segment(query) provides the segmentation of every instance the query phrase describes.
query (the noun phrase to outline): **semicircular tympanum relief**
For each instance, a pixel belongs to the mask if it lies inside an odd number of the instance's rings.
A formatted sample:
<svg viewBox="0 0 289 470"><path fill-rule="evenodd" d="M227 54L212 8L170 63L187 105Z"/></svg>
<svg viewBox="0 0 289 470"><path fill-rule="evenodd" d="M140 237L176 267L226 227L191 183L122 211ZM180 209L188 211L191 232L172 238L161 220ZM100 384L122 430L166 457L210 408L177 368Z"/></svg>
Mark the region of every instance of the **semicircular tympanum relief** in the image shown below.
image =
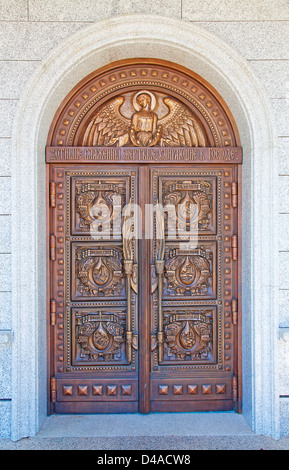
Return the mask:
<svg viewBox="0 0 289 470"><path fill-rule="evenodd" d="M205 147L208 141L204 128L190 110L178 100L161 93L154 93L147 90L142 90L135 93L128 93L115 97L101 107L88 123L82 142L83 146L109 146L113 145L122 146L150 147L155 146L178 146Z"/></svg>
<svg viewBox="0 0 289 470"><path fill-rule="evenodd" d="M130 60L117 62L94 72L80 82L67 96L54 117L48 136L47 146L68 147L94 146L175 147L235 147L240 145L237 127L228 107L215 90L203 79L193 72L170 62L150 59L139 59L139 62Z"/></svg>

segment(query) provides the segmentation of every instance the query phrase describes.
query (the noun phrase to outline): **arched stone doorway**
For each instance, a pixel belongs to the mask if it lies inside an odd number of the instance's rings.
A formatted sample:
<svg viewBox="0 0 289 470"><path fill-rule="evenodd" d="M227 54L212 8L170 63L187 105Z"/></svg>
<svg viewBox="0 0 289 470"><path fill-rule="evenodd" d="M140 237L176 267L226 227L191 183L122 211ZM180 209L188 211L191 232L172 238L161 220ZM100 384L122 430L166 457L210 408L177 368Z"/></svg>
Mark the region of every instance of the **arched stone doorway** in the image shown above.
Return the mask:
<svg viewBox="0 0 289 470"><path fill-rule="evenodd" d="M194 25L165 18L148 17L145 25L142 17L119 17L81 30L51 53L28 84L20 102L14 128L13 145L13 186L12 190L13 210L13 328L15 332L13 351L13 389L12 412L13 420L12 433L13 439L35 434L46 416L45 370L46 348L38 346L45 344L46 325L40 312L45 312L45 242L43 230L45 226L44 163L43 149L45 145L50 124L58 106L70 89L86 75L112 61L132 57L146 57L157 56L162 59L176 62L197 72L213 85L224 98L236 119L244 150L243 207L247 216L243 222L244 231L243 238L243 314L244 414L256 433L279 436L277 344L278 336L278 308L277 304L278 250L272 231L278 221L276 208L277 164L275 153L274 129L268 104L260 85L247 64L237 53L212 34ZM258 234L263 227L262 244Z"/></svg>
<svg viewBox="0 0 289 470"><path fill-rule="evenodd" d="M60 412L205 411L242 410L241 337L241 261L238 241L241 237L241 176L242 150L236 125L226 105L213 88L195 74L175 64L151 59L137 59L113 64L92 74L75 87L61 105L51 125L46 150L49 184L49 299L50 389L49 410ZM118 205L114 206L114 198L119 199Z"/></svg>

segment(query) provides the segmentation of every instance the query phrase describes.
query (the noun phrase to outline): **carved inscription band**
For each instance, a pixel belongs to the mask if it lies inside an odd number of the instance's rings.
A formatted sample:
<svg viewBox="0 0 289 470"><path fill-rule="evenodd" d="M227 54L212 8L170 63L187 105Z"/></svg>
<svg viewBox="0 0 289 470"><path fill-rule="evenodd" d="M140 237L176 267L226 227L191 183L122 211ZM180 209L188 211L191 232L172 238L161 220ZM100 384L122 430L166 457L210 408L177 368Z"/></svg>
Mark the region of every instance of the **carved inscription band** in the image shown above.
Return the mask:
<svg viewBox="0 0 289 470"><path fill-rule="evenodd" d="M133 162L138 163L154 163L159 162L166 163L181 162L190 163L227 163L242 164L242 147L214 147L192 148L164 148L154 147L155 148L109 147L46 147L46 163L53 163L57 162L74 163L80 162L87 163L111 163L118 162L129 163Z"/></svg>

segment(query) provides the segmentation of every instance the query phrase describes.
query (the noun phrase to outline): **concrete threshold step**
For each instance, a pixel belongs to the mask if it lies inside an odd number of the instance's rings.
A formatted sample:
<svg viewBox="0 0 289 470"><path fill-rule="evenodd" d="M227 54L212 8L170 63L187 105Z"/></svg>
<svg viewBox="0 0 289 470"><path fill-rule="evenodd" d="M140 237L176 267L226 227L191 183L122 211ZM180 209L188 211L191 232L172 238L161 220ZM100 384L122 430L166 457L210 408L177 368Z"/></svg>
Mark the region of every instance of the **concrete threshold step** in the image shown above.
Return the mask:
<svg viewBox="0 0 289 470"><path fill-rule="evenodd" d="M115 414L81 415L53 415L47 418L40 431L38 437L48 438L63 437L87 437L148 436L203 436L220 435L222 436L245 435L249 436L253 434L243 415L235 413L223 413L153 413L145 415L139 414Z"/></svg>
<svg viewBox="0 0 289 470"><path fill-rule="evenodd" d="M268 437L256 435L250 428L243 415L232 413L153 413L148 415L134 414L65 415L52 415L46 419L39 433L34 437L14 442L7 440L0 440L0 449L27 450L118 450L230 450L249 450L270 449L274 450L289 449L289 438L283 438L277 441Z"/></svg>

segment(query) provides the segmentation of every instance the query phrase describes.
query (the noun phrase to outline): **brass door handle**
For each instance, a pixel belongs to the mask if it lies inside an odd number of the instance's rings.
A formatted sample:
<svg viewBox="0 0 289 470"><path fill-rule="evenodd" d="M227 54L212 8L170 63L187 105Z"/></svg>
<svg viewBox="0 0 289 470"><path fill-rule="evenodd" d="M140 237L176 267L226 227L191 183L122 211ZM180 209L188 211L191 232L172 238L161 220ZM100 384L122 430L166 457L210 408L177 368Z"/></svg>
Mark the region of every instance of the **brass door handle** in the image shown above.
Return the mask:
<svg viewBox="0 0 289 470"><path fill-rule="evenodd" d="M124 272L126 279L127 308L126 333L126 354L127 360L130 364L132 361L132 349L138 350L137 349L138 340L137 335L133 335L132 328L132 316L131 309L132 303L131 299L132 289L137 295L137 264L134 263L133 256L133 251L132 247L133 241L132 224L130 218L130 209L129 211L129 215L125 215L124 218L122 234L123 238L123 246L124 268ZM129 202L129 207L131 202Z"/></svg>
<svg viewBox="0 0 289 470"><path fill-rule="evenodd" d="M131 303L131 283L133 271L133 260L124 260L124 271L126 278L126 282L127 304L127 320L126 343L126 352L127 360L130 364L132 361L132 353L133 339L132 326Z"/></svg>
<svg viewBox="0 0 289 470"><path fill-rule="evenodd" d="M158 280L158 330L157 334L158 352L158 356L159 362L162 362L163 358L164 345L163 322L162 300L163 294L163 287L164 265L164 260L160 260L156 259L155 262L155 267L156 273Z"/></svg>
<svg viewBox="0 0 289 470"><path fill-rule="evenodd" d="M157 278L158 298L158 330L157 334L158 354L158 358L159 362L163 362L164 348L164 343L163 320L162 302L163 292L163 283L165 264L164 258L165 252L165 238L164 219L164 215L162 209L156 211L156 250L155 269L155 273Z"/></svg>

